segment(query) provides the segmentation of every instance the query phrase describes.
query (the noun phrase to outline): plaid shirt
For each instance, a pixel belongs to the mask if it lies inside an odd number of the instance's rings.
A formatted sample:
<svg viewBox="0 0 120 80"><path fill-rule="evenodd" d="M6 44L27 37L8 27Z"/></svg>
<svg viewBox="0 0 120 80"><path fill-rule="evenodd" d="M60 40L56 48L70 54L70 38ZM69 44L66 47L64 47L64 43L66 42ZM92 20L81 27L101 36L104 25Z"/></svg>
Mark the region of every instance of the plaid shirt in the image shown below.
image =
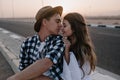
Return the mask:
<svg viewBox="0 0 120 80"><path fill-rule="evenodd" d="M48 58L53 62L53 66L48 70L50 74L49 73L49 77L53 78L53 80L61 80L61 75L63 68L63 61L64 49L65 47L61 36L51 36L47 37L45 41L45 45L42 51L40 53L39 49L41 48L39 48L42 42L39 39L39 35L35 34L37 35L35 35L32 37L26 39L21 46L20 53L19 58L20 56L20 60L19 69L21 70L25 69L25 68L37 60L44 58Z"/></svg>

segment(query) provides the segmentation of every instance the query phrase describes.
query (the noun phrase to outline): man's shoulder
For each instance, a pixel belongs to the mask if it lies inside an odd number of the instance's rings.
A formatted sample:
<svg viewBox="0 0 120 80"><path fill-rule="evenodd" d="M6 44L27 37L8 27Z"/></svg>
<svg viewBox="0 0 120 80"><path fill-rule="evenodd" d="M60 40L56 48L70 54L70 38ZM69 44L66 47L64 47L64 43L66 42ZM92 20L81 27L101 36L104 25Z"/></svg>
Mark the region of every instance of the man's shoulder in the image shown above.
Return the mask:
<svg viewBox="0 0 120 80"><path fill-rule="evenodd" d="M63 46L64 44L63 39L62 41L62 36L58 35L53 35L55 36L51 36L46 39L46 43L48 46L52 45L56 46L54 45L58 45Z"/></svg>
<svg viewBox="0 0 120 80"><path fill-rule="evenodd" d="M47 36L47 40L62 40L62 36L60 35L52 35L48 37Z"/></svg>
<svg viewBox="0 0 120 80"><path fill-rule="evenodd" d="M37 35L35 33L35 35L27 37L24 41L25 43L28 42L37 40Z"/></svg>
<svg viewBox="0 0 120 80"><path fill-rule="evenodd" d="M61 35L57 35L55 39L56 42L63 42L63 37Z"/></svg>

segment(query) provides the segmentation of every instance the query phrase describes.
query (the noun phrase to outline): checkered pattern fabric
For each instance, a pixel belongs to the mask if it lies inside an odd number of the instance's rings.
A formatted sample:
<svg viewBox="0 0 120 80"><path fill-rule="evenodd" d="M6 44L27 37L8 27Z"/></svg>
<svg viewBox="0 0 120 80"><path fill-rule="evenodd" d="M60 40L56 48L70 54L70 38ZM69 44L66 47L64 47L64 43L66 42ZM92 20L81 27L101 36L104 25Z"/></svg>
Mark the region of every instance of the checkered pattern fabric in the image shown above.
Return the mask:
<svg viewBox="0 0 120 80"><path fill-rule="evenodd" d="M47 37L45 41L45 45L43 49L41 50L43 51L39 51L39 48L42 43L39 39L39 37L37 33L36 35L35 35L32 37L26 39L21 46L20 53L19 58L20 56L20 60L19 69L21 70L25 69L25 68L36 61L36 60L44 58L48 58L53 62L53 66L48 70L50 74L48 75L52 78L54 79L52 80L61 80L61 77L60 76L62 72L63 68L63 61L64 49L65 47L61 36L51 36Z"/></svg>

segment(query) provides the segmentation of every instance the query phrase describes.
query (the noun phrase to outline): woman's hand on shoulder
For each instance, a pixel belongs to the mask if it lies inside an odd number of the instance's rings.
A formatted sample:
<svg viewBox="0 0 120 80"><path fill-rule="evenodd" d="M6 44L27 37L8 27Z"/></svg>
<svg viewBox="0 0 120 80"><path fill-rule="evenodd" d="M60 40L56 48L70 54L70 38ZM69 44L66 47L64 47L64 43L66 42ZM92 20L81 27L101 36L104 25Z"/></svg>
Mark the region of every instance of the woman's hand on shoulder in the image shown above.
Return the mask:
<svg viewBox="0 0 120 80"><path fill-rule="evenodd" d="M65 45L65 49L68 50L69 50L71 44L69 40L68 40L66 36L65 38L64 36L63 41Z"/></svg>

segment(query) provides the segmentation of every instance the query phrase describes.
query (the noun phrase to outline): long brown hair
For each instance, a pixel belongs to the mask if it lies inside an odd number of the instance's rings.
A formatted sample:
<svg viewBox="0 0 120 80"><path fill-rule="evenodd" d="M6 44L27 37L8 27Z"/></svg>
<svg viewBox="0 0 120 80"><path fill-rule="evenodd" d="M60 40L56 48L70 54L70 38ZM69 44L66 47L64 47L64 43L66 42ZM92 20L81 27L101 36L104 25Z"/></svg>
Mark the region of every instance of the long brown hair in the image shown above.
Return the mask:
<svg viewBox="0 0 120 80"><path fill-rule="evenodd" d="M70 50L74 52L75 56L76 57L79 62L80 60L80 67L83 71L82 67L86 60L86 58L88 62L89 60L90 66L90 72L89 72L90 74L92 70L93 71L95 70L96 62L96 57L94 48L92 43L91 40L90 36L88 32L88 27L87 29L86 23L84 18L81 14L77 13L71 13L67 14L64 18L66 20L70 23L71 27L71 28L73 32L72 36L75 42L71 45ZM69 37L67 38L71 41ZM83 72L84 74L84 71Z"/></svg>

